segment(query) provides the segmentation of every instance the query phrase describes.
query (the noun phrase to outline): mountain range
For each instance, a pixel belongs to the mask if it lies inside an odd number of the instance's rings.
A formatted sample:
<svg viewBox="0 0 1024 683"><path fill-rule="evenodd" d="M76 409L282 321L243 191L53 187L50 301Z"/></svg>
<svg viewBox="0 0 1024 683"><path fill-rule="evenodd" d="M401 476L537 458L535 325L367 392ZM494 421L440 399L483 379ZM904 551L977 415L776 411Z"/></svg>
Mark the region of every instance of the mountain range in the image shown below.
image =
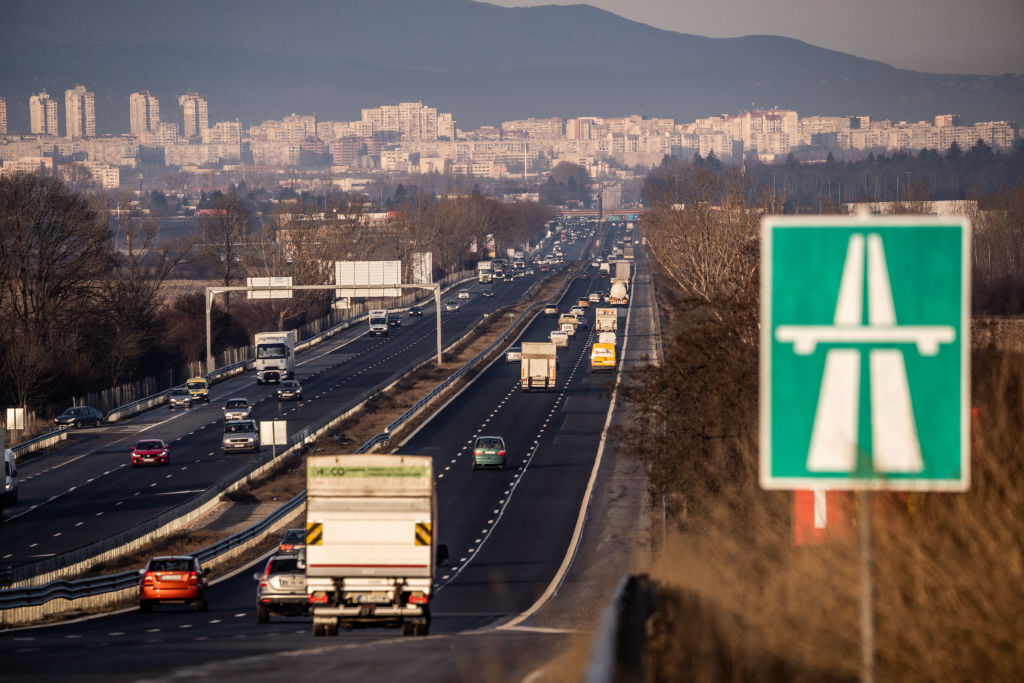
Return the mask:
<svg viewBox="0 0 1024 683"><path fill-rule="evenodd" d="M468 0L174 0L45 0L4 0L0 29L0 96L6 97L10 133L28 133L28 98L44 88L60 101L63 133L63 91L80 82L96 94L97 132L120 133L128 130L128 95L144 89L160 97L163 120L181 120L176 96L191 89L208 98L211 121L239 119L248 124L293 113L316 114L324 120L358 120L361 108L415 100L452 114L463 130L521 117L639 114L685 120L777 105L807 115L858 115L914 121L952 112L969 121L1024 120L1024 75L983 76L934 74L910 71L787 38L767 35L717 39L657 29L587 5L509 8Z"/></svg>

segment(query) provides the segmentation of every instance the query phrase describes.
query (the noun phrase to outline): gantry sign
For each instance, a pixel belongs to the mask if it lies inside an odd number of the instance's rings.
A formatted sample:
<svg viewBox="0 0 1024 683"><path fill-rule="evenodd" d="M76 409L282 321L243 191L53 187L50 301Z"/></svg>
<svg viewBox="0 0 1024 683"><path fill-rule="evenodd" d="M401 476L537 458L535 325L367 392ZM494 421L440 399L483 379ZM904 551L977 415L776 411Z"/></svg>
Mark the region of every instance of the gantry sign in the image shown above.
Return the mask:
<svg viewBox="0 0 1024 683"><path fill-rule="evenodd" d="M970 406L969 381L969 263L970 227L966 218L869 216L843 217L766 217L762 222L761 420L760 469L763 489L831 488L836 489L967 490L969 483Z"/></svg>

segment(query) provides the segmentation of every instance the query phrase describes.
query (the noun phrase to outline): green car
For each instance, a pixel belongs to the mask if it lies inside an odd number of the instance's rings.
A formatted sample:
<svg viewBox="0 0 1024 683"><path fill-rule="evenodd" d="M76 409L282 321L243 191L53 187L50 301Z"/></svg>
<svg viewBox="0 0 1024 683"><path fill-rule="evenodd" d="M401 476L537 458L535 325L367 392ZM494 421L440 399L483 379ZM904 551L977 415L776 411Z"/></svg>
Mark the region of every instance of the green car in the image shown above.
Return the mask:
<svg viewBox="0 0 1024 683"><path fill-rule="evenodd" d="M498 436L481 436L476 439L473 448L473 454L472 467L474 470L481 467L495 466L501 469L505 469L507 462L507 452L505 443L502 437Z"/></svg>

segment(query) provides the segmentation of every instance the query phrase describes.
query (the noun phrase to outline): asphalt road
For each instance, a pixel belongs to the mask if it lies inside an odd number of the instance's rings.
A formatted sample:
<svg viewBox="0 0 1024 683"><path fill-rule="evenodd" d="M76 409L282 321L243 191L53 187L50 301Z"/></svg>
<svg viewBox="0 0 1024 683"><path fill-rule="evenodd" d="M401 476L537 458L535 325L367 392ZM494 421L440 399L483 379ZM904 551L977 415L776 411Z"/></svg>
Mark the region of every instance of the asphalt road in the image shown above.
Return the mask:
<svg viewBox="0 0 1024 683"><path fill-rule="evenodd" d="M549 628L520 625L509 631L500 626L535 603L556 576L572 537L608 415L612 374L591 375L588 362L589 342L578 336L561 354L557 392L522 394L518 387L519 365L497 360L400 447L401 452L432 455L438 480L439 518L438 539L450 549L452 561L439 575L430 638L402 638L397 631L370 629L345 632L335 638L312 638L309 618L274 617L268 625L256 624L254 572L261 562L217 583L210 591L210 612L199 614L177 606L158 607L151 615L130 611L72 623L0 633L5 676L13 680L195 680L200 678L271 680L294 677L329 680L505 680L522 676L553 655L577 626L571 623ZM468 444L479 434L505 435L512 456L509 470L471 470ZM576 280L563 298L562 310L592 288L607 288L607 280ZM524 341L544 339L555 321L538 316L522 335Z"/></svg>
<svg viewBox="0 0 1024 683"><path fill-rule="evenodd" d="M286 419L291 434L328 413L353 406L368 388L387 386L413 358L430 354L436 346L433 305L418 319L404 318L402 328L392 328L391 338L369 337L361 324L298 356L297 375L303 386L304 401L278 403L274 385L257 385L251 372L212 386L211 403L184 410L158 408L123 422L74 432L70 443L53 452L25 461L19 468L19 504L5 509L0 531L0 567L18 565L74 549L119 532L168 510L205 491L211 484L235 470L253 456L241 453L221 454L223 401L234 396L248 397L257 420ZM489 299L479 293L489 287L475 283L468 286L472 298L460 301L460 311L442 313L442 327L445 346L467 330L483 313L520 299L538 275L490 285L495 295ZM128 452L140 438L162 438L170 444L170 464L165 467L131 468Z"/></svg>

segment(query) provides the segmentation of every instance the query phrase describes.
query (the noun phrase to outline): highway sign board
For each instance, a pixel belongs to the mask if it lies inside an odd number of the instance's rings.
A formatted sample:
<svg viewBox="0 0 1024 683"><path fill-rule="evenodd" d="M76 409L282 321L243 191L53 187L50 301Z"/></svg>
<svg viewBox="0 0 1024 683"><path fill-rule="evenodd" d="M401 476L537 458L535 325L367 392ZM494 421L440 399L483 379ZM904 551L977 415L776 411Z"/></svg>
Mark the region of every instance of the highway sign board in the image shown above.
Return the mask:
<svg viewBox="0 0 1024 683"><path fill-rule="evenodd" d="M924 216L867 216L855 217L827 216L767 217L762 220L761 300L760 469L763 489L819 488L965 491L969 485L970 402L969 383L969 268L970 224L965 218Z"/></svg>

